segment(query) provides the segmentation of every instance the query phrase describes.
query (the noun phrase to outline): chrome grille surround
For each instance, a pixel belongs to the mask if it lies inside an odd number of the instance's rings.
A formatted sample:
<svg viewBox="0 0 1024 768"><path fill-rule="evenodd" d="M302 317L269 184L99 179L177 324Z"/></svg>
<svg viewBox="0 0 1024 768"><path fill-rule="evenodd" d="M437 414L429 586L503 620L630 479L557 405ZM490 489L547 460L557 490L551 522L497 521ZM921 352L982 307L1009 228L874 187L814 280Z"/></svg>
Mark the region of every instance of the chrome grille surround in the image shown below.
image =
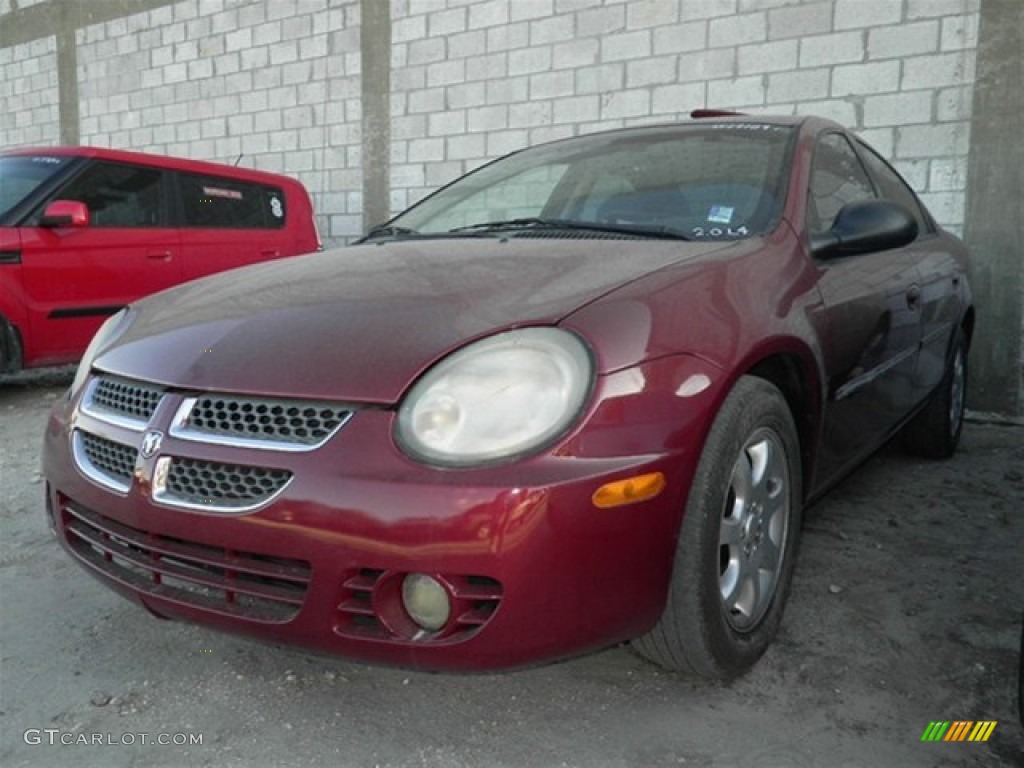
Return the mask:
<svg viewBox="0 0 1024 768"><path fill-rule="evenodd" d="M110 376L100 375L90 380L82 401L82 411L101 420L135 429L142 429L153 416L165 393L164 389L156 385L122 379Z"/></svg>
<svg viewBox="0 0 1024 768"><path fill-rule="evenodd" d="M214 462L180 457L164 456L157 460L152 487L153 499L160 504L207 512L236 513L247 512L267 504L284 491L291 481L292 473L286 470Z"/></svg>
<svg viewBox="0 0 1024 768"><path fill-rule="evenodd" d="M72 452L77 469L93 483L122 495L130 493L136 473L145 484L148 455L139 457L147 437L166 428L166 436L191 443L260 450L282 454L313 451L323 445L348 422L355 410L332 402L213 393L183 394L162 386L100 373L91 377L85 385L71 434ZM239 514L257 510L276 499L294 479L291 471L259 462L219 462L190 457L187 444L165 444L152 468L151 498L162 506L218 514ZM168 413L174 416L167 426Z"/></svg>
<svg viewBox="0 0 1024 768"><path fill-rule="evenodd" d="M145 595L150 595L178 604L197 607L222 614L267 623L284 623L294 618L302 608L312 577L310 562L217 547L133 528L58 496L60 506L57 516L71 553L88 567Z"/></svg>
<svg viewBox="0 0 1024 768"><path fill-rule="evenodd" d="M170 432L174 437L187 440L291 452L312 450L322 445L340 429L352 415L352 410L337 405L313 401L261 398L245 396L204 394L200 396L184 398L172 421Z"/></svg>
<svg viewBox="0 0 1024 768"><path fill-rule="evenodd" d="M77 465L84 474L99 485L125 495L130 489L138 451L136 447L111 440L80 430L75 430L72 439L72 454Z"/></svg>

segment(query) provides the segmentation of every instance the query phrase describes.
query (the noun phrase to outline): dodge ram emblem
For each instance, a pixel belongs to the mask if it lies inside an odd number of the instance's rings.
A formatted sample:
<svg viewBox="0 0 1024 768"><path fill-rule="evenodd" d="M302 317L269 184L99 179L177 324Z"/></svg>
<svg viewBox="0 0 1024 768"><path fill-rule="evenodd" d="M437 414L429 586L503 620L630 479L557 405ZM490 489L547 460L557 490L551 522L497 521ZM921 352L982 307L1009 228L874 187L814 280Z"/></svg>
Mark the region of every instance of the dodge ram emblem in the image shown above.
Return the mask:
<svg viewBox="0 0 1024 768"><path fill-rule="evenodd" d="M148 431L143 438L140 451L141 455L144 459L148 459L154 456L158 451L161 445L163 437L162 433L158 431Z"/></svg>

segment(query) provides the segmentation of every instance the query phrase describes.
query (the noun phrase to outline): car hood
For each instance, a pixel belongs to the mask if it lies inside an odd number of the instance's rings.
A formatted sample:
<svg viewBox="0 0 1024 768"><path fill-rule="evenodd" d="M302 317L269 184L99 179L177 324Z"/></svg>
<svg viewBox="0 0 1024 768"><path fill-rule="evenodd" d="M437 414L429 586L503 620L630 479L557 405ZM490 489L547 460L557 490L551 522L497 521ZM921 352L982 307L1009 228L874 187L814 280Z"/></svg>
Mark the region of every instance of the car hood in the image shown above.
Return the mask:
<svg viewBox="0 0 1024 768"><path fill-rule="evenodd" d="M107 372L184 388L388 404L396 402L412 381L436 360L470 340L513 326L552 324L616 288L675 262L698 258L726 244L652 240L471 239L394 241L350 247L234 270L165 291L137 304L126 332L93 362Z"/></svg>

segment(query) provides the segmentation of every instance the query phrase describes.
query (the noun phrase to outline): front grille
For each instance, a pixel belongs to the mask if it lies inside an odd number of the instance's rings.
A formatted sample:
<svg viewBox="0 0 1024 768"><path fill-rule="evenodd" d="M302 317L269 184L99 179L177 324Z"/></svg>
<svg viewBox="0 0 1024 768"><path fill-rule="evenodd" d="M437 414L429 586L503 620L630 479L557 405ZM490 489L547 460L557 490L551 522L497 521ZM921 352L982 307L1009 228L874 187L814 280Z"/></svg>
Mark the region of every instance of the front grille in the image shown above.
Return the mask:
<svg viewBox="0 0 1024 768"><path fill-rule="evenodd" d="M204 508L234 510L248 509L266 503L283 490L292 477L292 473L286 470L229 464L177 457L162 459L168 463L165 476L163 470L158 468L153 497L162 502Z"/></svg>
<svg viewBox="0 0 1024 768"><path fill-rule="evenodd" d="M318 402L216 395L204 395L185 401L172 429L172 434L190 439L223 438L222 442L242 442L247 444L288 446L299 449L315 447L323 443L351 417L351 410L333 404Z"/></svg>
<svg viewBox="0 0 1024 768"><path fill-rule="evenodd" d="M89 412L104 411L115 414L132 421L147 422L151 418L164 394L164 390L156 386L110 377L101 376L96 379L90 394L86 400L85 409Z"/></svg>
<svg viewBox="0 0 1024 768"><path fill-rule="evenodd" d="M112 486L121 491L127 490L131 483L137 454L137 448L81 431L75 431L74 436L74 456L79 466L86 475L107 486Z"/></svg>
<svg viewBox="0 0 1024 768"><path fill-rule="evenodd" d="M391 641L413 641L419 643L459 642L468 639L477 633L495 614L503 597L503 587L496 579L483 576L440 574L441 578L447 586L451 602L451 616L446 626L437 632L429 633L422 631L407 614L401 604L401 583L407 573L364 568L349 572L343 580L335 630L339 635L356 638Z"/></svg>
<svg viewBox="0 0 1024 768"><path fill-rule="evenodd" d="M62 498L61 503L61 522L67 542L73 554L87 566L141 593L227 615L263 622L282 623L291 619L301 610L312 576L309 562L205 545L178 538L148 532L124 525Z"/></svg>

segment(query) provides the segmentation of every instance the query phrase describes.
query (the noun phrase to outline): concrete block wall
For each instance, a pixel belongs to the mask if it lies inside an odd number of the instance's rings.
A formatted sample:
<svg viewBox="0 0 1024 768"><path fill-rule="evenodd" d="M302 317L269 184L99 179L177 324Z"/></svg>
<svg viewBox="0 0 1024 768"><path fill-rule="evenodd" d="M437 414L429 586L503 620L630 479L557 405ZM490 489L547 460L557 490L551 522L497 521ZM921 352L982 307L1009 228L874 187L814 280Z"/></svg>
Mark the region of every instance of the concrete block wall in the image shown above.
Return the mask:
<svg viewBox="0 0 1024 768"><path fill-rule="evenodd" d="M56 38L50 37L0 49L0 147L33 144L49 145L58 143L59 136Z"/></svg>
<svg viewBox="0 0 1024 768"><path fill-rule="evenodd" d="M343 241L361 230L359 3L300 0L249 3L218 0L189 0L77 30L81 142L221 161L291 174L302 179L313 196L323 239Z"/></svg>
<svg viewBox="0 0 1024 768"><path fill-rule="evenodd" d="M392 208L400 209L454 176L491 158L526 145L587 131L682 118L693 108L711 106L754 113L822 114L858 131L895 162L945 226L962 232L971 102L977 40L978 0L639 0L596 2L577 0L392 0Z"/></svg>
<svg viewBox="0 0 1024 768"><path fill-rule="evenodd" d="M944 227L964 235L968 188L978 189L979 179L968 179L972 125L985 115L973 115L981 17L991 30L1021 17L1016 0L981 0L124 0L0 0L0 146L57 143L64 140L223 161L296 175L312 192L320 231L327 245L343 243L471 168L507 152L538 142L601 129L684 118L694 108L709 106L753 113L822 114L854 129L895 162ZM1024 344L1020 301L1005 296L994 301L993 331ZM1002 246L984 255L991 287L1021 283ZM1000 51L998 62L1021 71L1019 46L991 33L985 52ZM995 355L984 368L1004 369L1002 345L986 342ZM1017 393L1016 413L1024 412L1023 387ZM34 13L31 29L13 29ZM1020 241L1019 227L1004 242Z"/></svg>
<svg viewBox="0 0 1024 768"><path fill-rule="evenodd" d="M682 118L695 107L712 106L758 113L818 113L858 130L896 163L946 227L962 231L979 0L390 0L392 43L390 89L390 208L395 212L467 170L501 154L534 143L592 130ZM300 176L313 194L324 239L339 243L362 230L362 175L361 139L360 0L185 0L76 29L80 142L226 161ZM56 46L52 37L0 50L0 146L57 142ZM0 0L0 13L16 8L12 0Z"/></svg>

